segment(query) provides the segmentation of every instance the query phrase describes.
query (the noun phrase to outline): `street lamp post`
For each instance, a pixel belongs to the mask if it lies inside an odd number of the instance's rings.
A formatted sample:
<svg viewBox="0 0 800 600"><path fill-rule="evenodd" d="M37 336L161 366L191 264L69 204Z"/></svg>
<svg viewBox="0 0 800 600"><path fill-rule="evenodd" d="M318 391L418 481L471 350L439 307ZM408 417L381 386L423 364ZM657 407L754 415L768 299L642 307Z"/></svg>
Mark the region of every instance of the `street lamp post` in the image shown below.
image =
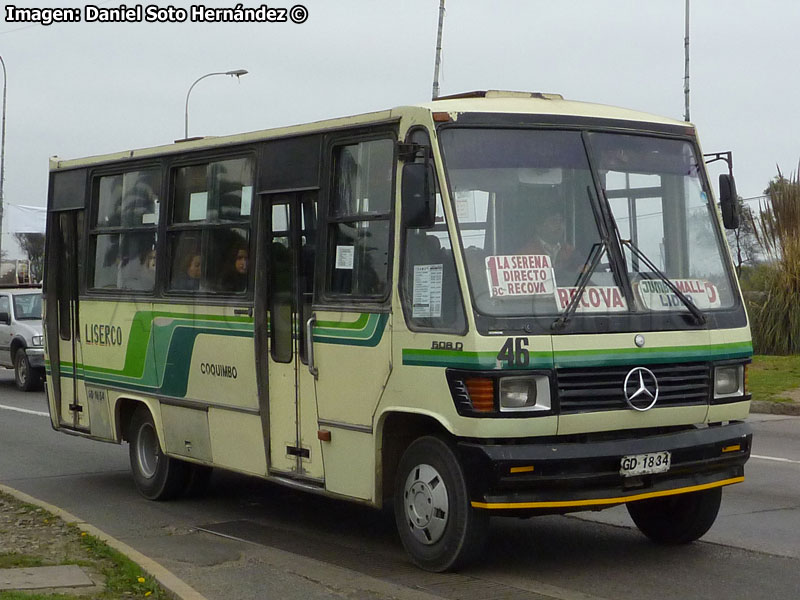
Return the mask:
<svg viewBox="0 0 800 600"><path fill-rule="evenodd" d="M185 104L185 135L184 139L188 139L188 111L189 99L191 92L195 85L205 78L218 75L235 76L237 79L249 72L243 69L238 69L224 72L215 72L206 74L195 80L187 92Z"/></svg>
<svg viewBox="0 0 800 600"><path fill-rule="evenodd" d="M5 63L0 55L0 65L2 65L3 75L2 115L2 123L0 126L0 254L2 254L2 229L4 202L3 188L4 180L4 165L5 143L6 119L6 103L7 81L7 76Z"/></svg>

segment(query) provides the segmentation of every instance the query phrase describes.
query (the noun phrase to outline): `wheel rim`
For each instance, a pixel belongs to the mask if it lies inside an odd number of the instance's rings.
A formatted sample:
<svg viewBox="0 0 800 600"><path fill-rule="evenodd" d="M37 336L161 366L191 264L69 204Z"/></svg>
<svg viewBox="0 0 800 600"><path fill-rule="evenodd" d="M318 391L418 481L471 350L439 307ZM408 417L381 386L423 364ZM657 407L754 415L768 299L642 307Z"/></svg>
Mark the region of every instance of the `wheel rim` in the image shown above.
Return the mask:
<svg viewBox="0 0 800 600"><path fill-rule="evenodd" d="M136 455L140 472L148 479L153 477L157 470L160 453L157 436L154 428L150 423L145 423L139 430L137 437L137 448Z"/></svg>
<svg viewBox="0 0 800 600"><path fill-rule="evenodd" d="M445 483L438 471L430 465L422 464L414 468L407 477L404 488L404 506L406 521L414 537L420 542L426 545L434 544L442 538L446 527L449 515L449 508L448 495Z"/></svg>
<svg viewBox="0 0 800 600"><path fill-rule="evenodd" d="M26 362L23 357L17 360L17 367L16 371L19 384L24 386L27 382L28 376L28 371L27 367Z"/></svg>

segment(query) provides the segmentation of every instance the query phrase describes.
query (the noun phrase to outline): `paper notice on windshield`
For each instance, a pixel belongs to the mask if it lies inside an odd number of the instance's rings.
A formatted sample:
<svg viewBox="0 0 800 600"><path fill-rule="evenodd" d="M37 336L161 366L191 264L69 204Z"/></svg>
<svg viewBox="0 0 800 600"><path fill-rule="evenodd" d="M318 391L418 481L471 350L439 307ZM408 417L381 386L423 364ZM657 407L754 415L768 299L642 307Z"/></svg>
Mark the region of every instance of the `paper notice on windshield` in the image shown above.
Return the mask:
<svg viewBox="0 0 800 600"><path fill-rule="evenodd" d="M576 313L596 313L619 312L626 311L627 307L625 299L620 288L615 286L603 287L589 286L584 289L576 309ZM568 305L577 292L577 287L557 288L557 298L559 310L563 311Z"/></svg>
<svg viewBox="0 0 800 600"><path fill-rule="evenodd" d="M413 295L412 304L413 302L412 314L413 318L441 318L442 296L443 268L442 263L433 265L415 265L414 270Z"/></svg>
<svg viewBox="0 0 800 600"><path fill-rule="evenodd" d="M645 308L654 311L665 311L685 309L684 304L672 290L662 280L643 280L634 285ZM702 310L718 308L722 305L716 285L706 281L697 279L672 279L672 283L698 308Z"/></svg>
<svg viewBox="0 0 800 600"><path fill-rule="evenodd" d="M490 256L485 259L486 273L491 297L506 297L554 294L555 290L555 283L552 265L549 255L502 255L500 256Z"/></svg>

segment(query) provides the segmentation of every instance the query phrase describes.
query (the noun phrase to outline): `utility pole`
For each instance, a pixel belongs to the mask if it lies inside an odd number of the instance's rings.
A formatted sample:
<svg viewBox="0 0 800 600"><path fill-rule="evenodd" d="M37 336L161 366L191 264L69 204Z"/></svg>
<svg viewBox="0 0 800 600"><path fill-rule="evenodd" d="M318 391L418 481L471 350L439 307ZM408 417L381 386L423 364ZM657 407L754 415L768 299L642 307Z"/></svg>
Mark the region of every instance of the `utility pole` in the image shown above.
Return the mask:
<svg viewBox="0 0 800 600"><path fill-rule="evenodd" d="M685 106L685 121L690 121L690 95L689 78L690 74L689 67L690 21L690 0L686 0L685 7L685 36L684 40L685 52L685 71L684 84Z"/></svg>
<svg viewBox="0 0 800 600"><path fill-rule="evenodd" d="M0 256L2 253L2 229L4 202L3 188L4 180L4 166L5 144L6 120L6 104L7 76L6 67L1 55L0 57L0 65L2 66L3 74L2 114L2 122L0 136Z"/></svg>
<svg viewBox="0 0 800 600"><path fill-rule="evenodd" d="M443 23L445 10L445 0L440 0L438 27L434 75L432 97L433 100L437 99L439 95L439 75L441 59Z"/></svg>

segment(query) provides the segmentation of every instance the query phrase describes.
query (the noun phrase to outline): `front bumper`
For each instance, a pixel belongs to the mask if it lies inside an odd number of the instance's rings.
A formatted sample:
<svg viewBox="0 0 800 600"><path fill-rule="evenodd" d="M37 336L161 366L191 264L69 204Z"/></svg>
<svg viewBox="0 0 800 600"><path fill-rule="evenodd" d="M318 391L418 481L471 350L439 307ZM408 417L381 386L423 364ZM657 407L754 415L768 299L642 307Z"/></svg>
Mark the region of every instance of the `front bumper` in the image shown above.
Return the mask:
<svg viewBox="0 0 800 600"><path fill-rule="evenodd" d="M727 425L649 435L643 432L621 432L618 439L555 441L515 444L484 444L476 442L460 442L458 446L468 481L473 507L490 510L495 514L522 515L533 513L561 513L583 510L597 510L626 502L702 490L743 481L744 465L750 454L752 430L746 423L732 423ZM666 473L624 477L620 473L621 457L669 450L672 464Z"/></svg>
<svg viewBox="0 0 800 600"><path fill-rule="evenodd" d="M44 356L44 348L32 348L28 347L25 351L29 361L31 368L40 368L44 369L45 365Z"/></svg>

